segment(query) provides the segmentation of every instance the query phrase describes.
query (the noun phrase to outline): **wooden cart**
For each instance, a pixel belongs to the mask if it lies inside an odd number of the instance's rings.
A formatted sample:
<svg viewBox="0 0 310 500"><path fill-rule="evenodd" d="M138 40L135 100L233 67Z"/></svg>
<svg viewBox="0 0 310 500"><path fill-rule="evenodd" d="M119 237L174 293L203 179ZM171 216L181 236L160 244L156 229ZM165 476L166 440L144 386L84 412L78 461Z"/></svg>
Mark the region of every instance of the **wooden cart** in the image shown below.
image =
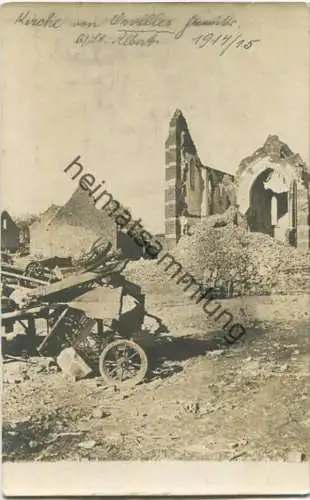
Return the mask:
<svg viewBox="0 0 310 500"><path fill-rule="evenodd" d="M111 279L106 280L106 273L87 272L82 274L70 277L56 283L44 285L31 290L31 301L25 309L8 311L2 314L2 324L7 332L12 330L16 322L23 326L25 333L31 337L36 336L36 319L46 320L47 335L37 349L41 355L57 357L62 350L67 347L73 347L76 351L92 369L95 374L100 374L106 382L114 384L124 383L131 384L136 384L144 379L148 370L148 358L144 348L132 338L140 331L144 320L145 310L145 298L138 286L125 280L122 276L118 276L116 285ZM129 297L135 306L124 312L124 303Z"/></svg>

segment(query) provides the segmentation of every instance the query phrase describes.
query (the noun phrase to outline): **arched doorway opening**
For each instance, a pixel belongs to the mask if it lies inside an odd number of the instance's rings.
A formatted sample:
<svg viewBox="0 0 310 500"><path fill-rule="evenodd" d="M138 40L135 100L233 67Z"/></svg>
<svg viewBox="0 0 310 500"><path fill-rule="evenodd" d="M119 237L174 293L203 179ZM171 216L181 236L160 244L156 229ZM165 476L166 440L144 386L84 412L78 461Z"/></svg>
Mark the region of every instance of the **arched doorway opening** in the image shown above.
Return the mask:
<svg viewBox="0 0 310 500"><path fill-rule="evenodd" d="M301 249L310 250L310 229L309 225L310 209L310 169L298 154L294 154L285 143L281 142L277 136L270 135L262 147L258 148L252 155L245 158L240 162L235 178L237 202L240 213L247 217L249 229L266 233L278 240L283 241Z"/></svg>
<svg viewBox="0 0 310 500"><path fill-rule="evenodd" d="M290 223L291 219L290 214L289 191L289 184L286 178L277 171L267 167L255 179L250 189L249 198L249 206L246 215L250 231L257 232L261 232L269 235L278 240L285 242L289 236Z"/></svg>

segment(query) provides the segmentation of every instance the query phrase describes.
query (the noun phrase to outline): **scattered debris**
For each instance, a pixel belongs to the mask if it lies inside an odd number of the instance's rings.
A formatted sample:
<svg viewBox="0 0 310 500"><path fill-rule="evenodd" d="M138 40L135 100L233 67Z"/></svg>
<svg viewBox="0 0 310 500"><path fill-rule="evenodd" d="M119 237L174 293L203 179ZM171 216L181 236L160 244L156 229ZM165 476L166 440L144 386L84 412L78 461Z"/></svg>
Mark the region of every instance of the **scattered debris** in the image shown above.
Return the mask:
<svg viewBox="0 0 310 500"><path fill-rule="evenodd" d="M28 370L23 367L18 363L10 363L7 370L3 377L3 384L19 384L26 381L30 379L28 372Z"/></svg>
<svg viewBox="0 0 310 500"><path fill-rule="evenodd" d="M286 364L283 364L278 367L278 371L281 373L285 373L283 372L287 371L289 365L287 364L289 363L284 363Z"/></svg>
<svg viewBox="0 0 310 500"><path fill-rule="evenodd" d="M124 433L112 432L105 436L105 441L107 446L110 447L117 448L121 447L124 443L125 437L126 436Z"/></svg>
<svg viewBox="0 0 310 500"><path fill-rule="evenodd" d="M29 447L32 449L34 449L38 448L39 444L37 441L33 440L32 439L29 443Z"/></svg>
<svg viewBox="0 0 310 500"><path fill-rule="evenodd" d="M89 441L85 441L78 444L79 447L85 449L90 449L94 448L97 444L98 443L94 440L87 440Z"/></svg>
<svg viewBox="0 0 310 500"><path fill-rule="evenodd" d="M217 357L223 355L225 351L222 349L218 349L216 350L208 351L206 354L207 357L212 359Z"/></svg>
<svg viewBox="0 0 310 500"><path fill-rule="evenodd" d="M53 437L53 441L60 437L77 436L79 436L83 434L83 431L75 431L77 432L71 431L73 432L62 432L57 434Z"/></svg>
<svg viewBox="0 0 310 500"><path fill-rule="evenodd" d="M229 461L233 461L237 459L246 454L246 452L245 451L241 451L241 452L236 453L229 458Z"/></svg>
<svg viewBox="0 0 310 500"><path fill-rule="evenodd" d="M54 358L36 358L26 359L11 355L11 362L5 365L4 383L12 383L7 389L10 408L6 403L9 423L14 416L22 414L18 401L23 397L23 413L27 414L31 408L35 422L25 416L22 422L13 423L6 433L14 442L25 440L25 451L19 451L33 456L35 450L38 461L51 452L50 445L54 443L54 448L63 449L66 456L76 453L76 446L89 451L98 445L98 457L103 450L120 455L133 453L136 459L138 455L133 449L132 428L137 424L139 433L135 440L146 457L152 454L162 457L171 452L171 443L164 430L167 424L180 436L170 436L171 440L179 439L185 447L180 452L181 458L188 453L187 446L191 438L185 434L197 431L197 440L202 439L201 449L195 451L196 455L212 457L212 442L204 437L209 434L216 437L218 449L229 450L228 460L236 460L246 454L247 439L237 440L247 425L257 424L258 429L251 434L251 458L255 439L259 448L262 444L262 455L271 450L270 442L261 438L267 427L267 434L278 418L283 426L283 410L291 401L293 418L288 422L294 426L303 415L300 409L307 397L303 390L303 378L297 387L298 375L293 374L293 383L287 382L288 388L272 385L276 378L270 381L270 393L264 378L256 379L267 369L271 373L276 369L281 374L288 371L287 378L293 373L287 369L292 360L290 351L285 351L281 336L283 330L276 336L271 323L265 330L269 337L265 348L263 337L251 331L257 342L257 350L247 346L236 358L235 352L222 358L220 363L211 363L205 358L215 358L227 352L220 343L191 355L188 348L186 352L187 359L182 358L184 352L174 348L174 339L170 341L171 351L184 374L161 381L166 374L170 375L176 370L170 365L164 368L165 349L161 360L162 364L154 370L158 378L131 392L123 391L116 385L106 385L92 394L87 383L92 381L93 387L103 383L101 378L75 385L66 384L61 377L45 377L42 385L41 374L50 372L56 366ZM57 363L64 375L75 381L88 377L92 370L74 343L74 347L63 349L58 356ZM176 311L175 325L185 327L181 335L197 334L199 314L190 315L182 300L174 309L161 305L160 313L167 316ZM251 293L266 286L269 270L275 273L277 266L272 263L270 269L263 265L255 266L245 261L243 271L252 273L247 281L255 287L245 291ZM40 423L35 420L35 413L39 400L48 410ZM105 443L99 442L88 434L91 426L99 432L106 431ZM302 363L305 343L303 336L301 343L289 346L296 348L292 355L299 355ZM306 460L305 453L291 452L288 457L288 461L299 462ZM239 417L244 426L236 431L225 433L232 421L239 425ZM286 453L286 437L282 435L281 450L276 449L277 458ZM140 267L151 271L160 267L154 262L144 262ZM62 421L50 406L61 406L60 414L66 415ZM292 434L291 446L298 448L298 433ZM260 237L262 246L272 244L265 237L255 236L257 242ZM124 351L119 346L115 353L124 359ZM100 407L101 402L111 408L111 414ZM220 242L220 233L229 229L217 228ZM30 384L17 385L30 378ZM298 335L302 336L305 329L300 327ZM263 277L258 284L256 280L259 273ZM114 432L125 428L127 434ZM237 260L240 256L237 251L232 257ZM203 324L201 338L207 332ZM267 304L262 300L260 304L263 310ZM132 403L120 401L131 397ZM189 402L181 403L185 394ZM270 406L267 396L274 397ZM186 429L179 427L185 421L187 425ZM252 401L258 402L254 412ZM106 421L99 421L108 416L112 417ZM173 408L167 409L173 399ZM226 444L231 440L235 440L231 446ZM288 336L283 335L284 341L288 342ZM145 325L153 329L152 322ZM262 384L262 390L258 389L258 382ZM170 286L165 275L165 285ZM85 397L84 403L78 391ZM273 435L275 443L279 435ZM44 443L45 450L39 455ZM260 397L256 399L256 388ZM83 422L85 413L88 419ZM189 256L184 253L182 259ZM177 410L174 402L177 398ZM150 445L144 444L149 439ZM79 443L72 447L72 442ZM97 423L90 419L98 419ZM127 408L132 408L129 414Z"/></svg>
<svg viewBox="0 0 310 500"><path fill-rule="evenodd" d="M183 408L186 413L197 415L198 414L200 410L200 406L199 402L191 402L189 403L185 403L187 404L183 405Z"/></svg>
<svg viewBox="0 0 310 500"><path fill-rule="evenodd" d="M106 412L104 409L100 408L94 408L92 413L92 417L97 419L101 419L101 418L110 416L110 413Z"/></svg>
<svg viewBox="0 0 310 500"><path fill-rule="evenodd" d="M25 358L21 356L15 356L7 354L5 354L5 357L4 362L6 359L9 360L22 362L26 363L35 365L35 361L33 359Z"/></svg>
<svg viewBox="0 0 310 500"><path fill-rule="evenodd" d="M248 443L247 439L243 438L241 440L235 443L233 443L231 444L231 448L236 449L234 448L239 448L248 444Z"/></svg>

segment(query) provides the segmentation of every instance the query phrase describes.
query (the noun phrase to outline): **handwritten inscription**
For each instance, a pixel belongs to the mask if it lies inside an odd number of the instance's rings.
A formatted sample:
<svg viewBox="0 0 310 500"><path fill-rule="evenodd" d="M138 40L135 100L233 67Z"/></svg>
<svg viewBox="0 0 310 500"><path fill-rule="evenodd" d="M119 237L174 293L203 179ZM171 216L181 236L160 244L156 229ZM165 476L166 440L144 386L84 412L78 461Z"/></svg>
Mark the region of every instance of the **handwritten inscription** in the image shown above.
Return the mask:
<svg viewBox="0 0 310 500"><path fill-rule="evenodd" d="M75 43L81 46L97 43L111 44L115 44L126 47L130 46L151 47L155 45L159 44L158 36L161 32L147 33L139 31L125 30L120 30L120 35L113 39L109 38L106 33L87 34L81 33L76 39Z"/></svg>
<svg viewBox="0 0 310 500"><path fill-rule="evenodd" d="M233 47L240 48L247 50L251 49L253 45L260 41L257 39L252 39L250 40L242 38L240 34L236 35L221 33L208 32L192 39L198 48L203 48L209 45L221 47L219 55L221 56L225 54L229 49Z"/></svg>
<svg viewBox="0 0 310 500"><path fill-rule="evenodd" d="M23 12L19 14L15 21L15 24L18 23L28 26L40 27L49 28L59 29L63 24L62 18L57 17L55 13L51 13L48 17L44 18L40 18L34 15L31 15L30 11L26 11L28 12Z"/></svg>
<svg viewBox="0 0 310 500"><path fill-rule="evenodd" d="M204 18L196 14L190 16L187 20L182 22L163 13L144 14L139 16L130 16L122 12L114 14L108 18L90 20L61 17L54 12L44 17L40 17L28 10L19 14L15 20L15 24L22 26L43 29L58 30L66 28L83 29L81 33L73 34L73 42L81 47L93 44L114 44L124 47L138 47L151 48L169 40L176 42L186 38L197 48L214 47L218 49L218 53L221 57L233 48L241 49L245 52L253 48L261 41L259 38L244 36L238 25L237 19L230 15L222 15Z"/></svg>
<svg viewBox="0 0 310 500"><path fill-rule="evenodd" d="M189 28L194 27L215 26L226 27L230 27L237 23L236 19L231 16L218 16L214 18L208 19L203 19L196 15L194 15L187 21L183 28L175 33L175 38L178 39L182 37Z"/></svg>
<svg viewBox="0 0 310 500"><path fill-rule="evenodd" d="M119 13L121 14L116 14L111 18L110 23L113 26L118 26L136 28L136 29L148 27L153 28L167 28L172 26L173 20L172 18L169 18L163 13L147 15L144 15L132 18L128 17L125 13Z"/></svg>

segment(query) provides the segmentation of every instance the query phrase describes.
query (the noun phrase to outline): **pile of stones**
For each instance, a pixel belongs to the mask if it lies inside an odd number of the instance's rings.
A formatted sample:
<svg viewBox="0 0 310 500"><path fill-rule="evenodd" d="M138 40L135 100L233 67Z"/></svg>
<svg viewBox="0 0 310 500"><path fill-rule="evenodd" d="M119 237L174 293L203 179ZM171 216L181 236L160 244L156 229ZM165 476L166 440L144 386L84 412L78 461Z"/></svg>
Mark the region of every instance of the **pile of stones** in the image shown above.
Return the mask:
<svg viewBox="0 0 310 500"><path fill-rule="evenodd" d="M302 251L280 242L265 234L259 233L250 233L244 228L231 223L221 227L210 227L206 221L195 225L191 236L184 236L177 245L170 253L182 265L183 271L190 273L199 282L214 289L217 296L264 295L275 294L310 293L310 252ZM171 268L167 273L164 268L171 262L167 260L160 265L155 261L139 261L130 265L127 272L128 277L139 284L147 294L172 294L179 293L175 281L170 278L176 268Z"/></svg>
<svg viewBox="0 0 310 500"><path fill-rule="evenodd" d="M310 252L302 251L275 240L268 235L260 233L250 233L245 228L231 224L221 227L207 227L206 223L202 222L196 225L192 236L182 239L173 252L177 260L198 279L220 291L220 295L261 295L275 293L286 293L310 291L309 283L310 267Z"/></svg>

